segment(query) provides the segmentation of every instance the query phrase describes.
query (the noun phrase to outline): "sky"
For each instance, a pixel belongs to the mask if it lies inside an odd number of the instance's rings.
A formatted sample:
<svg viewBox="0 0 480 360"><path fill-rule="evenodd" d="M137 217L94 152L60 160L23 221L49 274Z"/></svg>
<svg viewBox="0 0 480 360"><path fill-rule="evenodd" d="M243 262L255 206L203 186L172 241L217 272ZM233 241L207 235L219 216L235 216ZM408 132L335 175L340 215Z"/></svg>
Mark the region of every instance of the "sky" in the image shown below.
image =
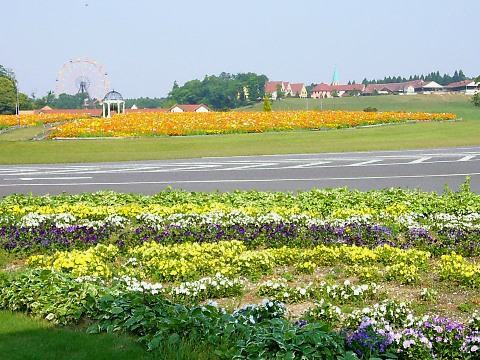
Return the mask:
<svg viewBox="0 0 480 360"><path fill-rule="evenodd" d="M222 72L233 74L248 72L266 75L270 80L310 84L332 81L333 71L337 68L340 83L396 76L425 75L433 71L450 74L461 69L468 77L480 76L480 33L477 26L480 7L479 0L279 0L169 0L14 0L1 0L0 65L13 70L18 81L20 92L42 98L50 90L57 92L59 71L71 61L89 59L104 67L111 87L127 98L167 96L175 80L180 86L192 79L202 80L206 75L218 75Z"/></svg>

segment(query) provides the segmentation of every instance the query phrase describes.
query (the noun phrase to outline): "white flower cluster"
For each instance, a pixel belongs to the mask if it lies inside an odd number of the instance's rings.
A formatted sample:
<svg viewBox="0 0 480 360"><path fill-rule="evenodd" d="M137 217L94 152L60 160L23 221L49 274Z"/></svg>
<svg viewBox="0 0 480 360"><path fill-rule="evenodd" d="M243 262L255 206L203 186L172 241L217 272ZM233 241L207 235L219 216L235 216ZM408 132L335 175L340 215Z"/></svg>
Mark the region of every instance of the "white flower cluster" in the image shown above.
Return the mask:
<svg viewBox="0 0 480 360"><path fill-rule="evenodd" d="M157 215L149 213L142 213L136 216L137 221L144 224L148 226L150 226L157 230L164 226L165 220L162 216Z"/></svg>
<svg viewBox="0 0 480 360"><path fill-rule="evenodd" d="M357 328L361 323L364 317L387 323L391 326L406 327L413 326L415 319L412 311L405 302L398 302L394 300L385 300L379 303L375 303L372 307L367 307L355 310L346 316L344 322L344 326L350 328Z"/></svg>
<svg viewBox="0 0 480 360"><path fill-rule="evenodd" d="M347 279L342 285L336 284L330 284L323 281L317 284L310 282L305 287L295 286L289 286L288 282L283 278L270 279L259 284L257 294L261 296L270 296L286 302L296 302L306 300L312 298L326 298L341 303L360 301L374 297L384 288L376 283L364 284L353 284Z"/></svg>
<svg viewBox="0 0 480 360"><path fill-rule="evenodd" d="M98 220L78 219L73 215L69 213L48 214L28 213L20 218L18 221L17 226L24 227L37 227L45 223L55 223L57 228L67 228L71 226L84 226L96 229L103 226L107 223L110 223L120 227L126 226L130 221L128 218L115 214L109 216L102 220Z"/></svg>
<svg viewBox="0 0 480 360"><path fill-rule="evenodd" d="M205 277L197 281L191 282L182 282L179 286L170 288L169 294L175 299L180 299L192 301L206 299L210 297L219 298L225 296L231 291L235 292L244 287L244 281L239 278L230 279L219 273L218 273L213 277Z"/></svg>
<svg viewBox="0 0 480 360"><path fill-rule="evenodd" d="M139 281L138 279L124 275L120 278L116 279L124 283L127 291L140 292L148 292L154 295L161 293L165 293L165 289L164 289L162 284L158 283L153 284L145 281Z"/></svg>
<svg viewBox="0 0 480 360"><path fill-rule="evenodd" d="M438 214L434 214L430 216L429 221L433 227L438 229L447 228L469 228L480 229L480 213L472 213L464 215L458 215L452 214L440 213Z"/></svg>
<svg viewBox="0 0 480 360"><path fill-rule="evenodd" d="M104 223L110 223L116 226L121 227L122 227L129 223L130 221L128 218L121 216L117 214L113 214L104 219Z"/></svg>
<svg viewBox="0 0 480 360"><path fill-rule="evenodd" d="M337 284L331 285L325 282L321 282L319 288L328 298L341 302L361 300L371 297L377 294L383 287L375 283L365 284L352 284L349 280L345 280L342 286Z"/></svg>
<svg viewBox="0 0 480 360"><path fill-rule="evenodd" d="M24 227L34 227L41 226L39 225L48 221L51 221L55 215L45 214L29 213L23 216L22 216L20 220L19 221L19 226Z"/></svg>
<svg viewBox="0 0 480 360"><path fill-rule="evenodd" d="M343 318L343 314L341 308L335 305L334 305L322 298L319 302L316 302L314 307L305 310L302 317L305 317L316 320L324 321L331 324L338 324Z"/></svg>
<svg viewBox="0 0 480 360"><path fill-rule="evenodd" d="M422 227L426 230L430 230L430 226L426 224L422 225L421 226L419 222L420 214L414 213L405 213L400 215L393 218L393 221L400 225L402 227L407 229L418 228Z"/></svg>
<svg viewBox="0 0 480 360"><path fill-rule="evenodd" d="M475 310L468 322L468 326L473 330L480 332L480 312L479 310Z"/></svg>

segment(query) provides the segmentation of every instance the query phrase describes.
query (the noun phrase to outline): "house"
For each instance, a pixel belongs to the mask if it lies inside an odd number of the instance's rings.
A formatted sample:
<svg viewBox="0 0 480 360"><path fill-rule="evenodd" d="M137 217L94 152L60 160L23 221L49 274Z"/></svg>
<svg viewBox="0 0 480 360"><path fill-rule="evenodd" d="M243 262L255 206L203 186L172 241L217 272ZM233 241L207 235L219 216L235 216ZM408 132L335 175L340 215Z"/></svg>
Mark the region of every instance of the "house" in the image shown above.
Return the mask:
<svg viewBox="0 0 480 360"><path fill-rule="evenodd" d="M386 95L403 92L404 88L401 84L402 83L387 83L383 84L369 84L367 85L362 93L362 95L366 96L375 95ZM414 87L409 87L409 91L414 91Z"/></svg>
<svg viewBox="0 0 480 360"><path fill-rule="evenodd" d="M345 96L354 95L358 95L363 92L365 88L365 84L356 84L346 85L334 84L330 85L323 83L314 87L310 92L312 98L330 98L334 96L335 93L338 97Z"/></svg>
<svg viewBox="0 0 480 360"><path fill-rule="evenodd" d="M415 92L422 92L420 93L428 94L433 92L437 92L443 90L443 86L433 81L424 82L426 81L421 81L415 85Z"/></svg>
<svg viewBox="0 0 480 360"><path fill-rule="evenodd" d="M312 98L328 98L332 97L332 93L333 89L331 85L325 83L321 83L314 87L310 92Z"/></svg>
<svg viewBox="0 0 480 360"><path fill-rule="evenodd" d="M265 94L269 96L272 100L276 100L278 97L278 90L280 90L285 96L289 94L293 94L289 83L288 82L278 81L270 81L265 83Z"/></svg>
<svg viewBox="0 0 480 360"><path fill-rule="evenodd" d="M390 94L411 95L419 93L428 93L441 91L443 88L443 86L433 81L426 82L422 80L414 80L412 81L397 83L372 84L368 84L363 91L362 95L366 96L373 95L386 95Z"/></svg>
<svg viewBox="0 0 480 360"><path fill-rule="evenodd" d="M308 94L306 88L303 83L296 83L294 84L290 84L291 94L291 96L295 97L306 98Z"/></svg>
<svg viewBox="0 0 480 360"><path fill-rule="evenodd" d="M332 91L336 91L337 95L341 97L343 96L358 95L363 92L364 88L365 90L365 85L363 84L351 84L343 85L337 84L339 85L332 85Z"/></svg>
<svg viewBox="0 0 480 360"><path fill-rule="evenodd" d="M468 79L463 81L452 83L448 85L444 86L444 90L451 92L460 92L464 93L468 95L473 95L478 92L480 91L480 83L478 83L473 80Z"/></svg>
<svg viewBox="0 0 480 360"><path fill-rule="evenodd" d="M211 112L212 110L205 105L203 104L176 104L167 111L173 113L182 112Z"/></svg>

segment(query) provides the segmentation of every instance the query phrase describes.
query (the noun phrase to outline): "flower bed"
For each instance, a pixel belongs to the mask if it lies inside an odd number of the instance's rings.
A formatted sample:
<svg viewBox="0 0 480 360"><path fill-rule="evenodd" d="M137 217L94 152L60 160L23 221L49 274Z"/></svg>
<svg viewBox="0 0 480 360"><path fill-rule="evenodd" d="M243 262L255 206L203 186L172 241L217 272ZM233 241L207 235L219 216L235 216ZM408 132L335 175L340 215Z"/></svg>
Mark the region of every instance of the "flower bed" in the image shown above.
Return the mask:
<svg viewBox="0 0 480 360"><path fill-rule="evenodd" d="M3 128L20 125L21 126L34 126L44 124L50 124L79 119L91 118L89 114L71 114L57 113L55 114L23 114L19 116L15 115L0 115L0 129Z"/></svg>
<svg viewBox="0 0 480 360"><path fill-rule="evenodd" d="M395 189L363 193L344 189L318 190L295 194L243 192L209 194L166 191L154 196L131 195L108 192L66 196L9 196L0 201L0 251L16 262L17 272L0 277L0 308L28 312L61 324L77 322L86 317L92 321L91 332L123 330L133 332L153 351L161 342L191 337L215 348L219 359L273 358L389 358L409 359L446 358L478 359L480 343L479 287L480 271L479 257L480 197L468 190L468 181L459 192L446 192L441 195Z"/></svg>
<svg viewBox="0 0 480 360"><path fill-rule="evenodd" d="M172 136L200 134L218 134L315 129L334 129L367 125L412 121L424 121L455 120L456 115L448 113L394 112L333 111L286 111L264 112L233 112L187 113L130 113L116 115L108 119L84 119L57 126L48 137L52 138L71 137L110 136L151 136L155 135Z"/></svg>

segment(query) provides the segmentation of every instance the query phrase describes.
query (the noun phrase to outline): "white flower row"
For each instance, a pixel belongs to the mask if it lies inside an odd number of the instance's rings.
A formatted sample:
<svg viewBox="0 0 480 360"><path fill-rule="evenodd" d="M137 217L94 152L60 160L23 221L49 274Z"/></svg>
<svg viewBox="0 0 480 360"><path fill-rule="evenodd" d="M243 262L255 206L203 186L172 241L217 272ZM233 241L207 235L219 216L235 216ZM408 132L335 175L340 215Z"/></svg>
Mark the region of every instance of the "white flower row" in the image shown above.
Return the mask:
<svg viewBox="0 0 480 360"><path fill-rule="evenodd" d="M278 278L274 279L270 279L258 285L258 293L262 295L274 296L285 301L298 301L310 298L316 294L321 294L330 299L342 302L351 301L357 301L366 299L376 295L383 287L375 283L365 284L353 284L347 279L342 285L336 284L329 284L324 281L317 284L309 283L305 286L290 287L284 278Z"/></svg>
<svg viewBox="0 0 480 360"><path fill-rule="evenodd" d="M215 211L202 214L188 213L175 213L167 216L163 216L147 213L143 213L132 219L115 214L99 220L78 219L70 213L48 214L28 213L15 222L11 216L4 216L0 218L0 224L7 224L11 223L26 227L34 227L46 222L55 222L58 227L66 227L74 225L83 225L97 228L107 223L113 224L119 227L129 227L139 223L159 229L167 225L179 226L184 228L217 224L221 226L229 226L236 225L241 226L252 225L260 225L273 222L293 223L299 226L319 226L323 225L338 226L345 226L351 224L372 224L387 225L393 222L405 228L412 228L421 227L427 230L431 229L454 228L469 228L480 229L480 213L461 215L440 213L425 217L421 214L413 213L405 213L395 217L383 212L376 216L365 214L351 215L345 218L328 217L324 218L311 217L305 214L297 214L282 216L274 212L255 216L251 216L240 210L234 210L230 212Z"/></svg>

